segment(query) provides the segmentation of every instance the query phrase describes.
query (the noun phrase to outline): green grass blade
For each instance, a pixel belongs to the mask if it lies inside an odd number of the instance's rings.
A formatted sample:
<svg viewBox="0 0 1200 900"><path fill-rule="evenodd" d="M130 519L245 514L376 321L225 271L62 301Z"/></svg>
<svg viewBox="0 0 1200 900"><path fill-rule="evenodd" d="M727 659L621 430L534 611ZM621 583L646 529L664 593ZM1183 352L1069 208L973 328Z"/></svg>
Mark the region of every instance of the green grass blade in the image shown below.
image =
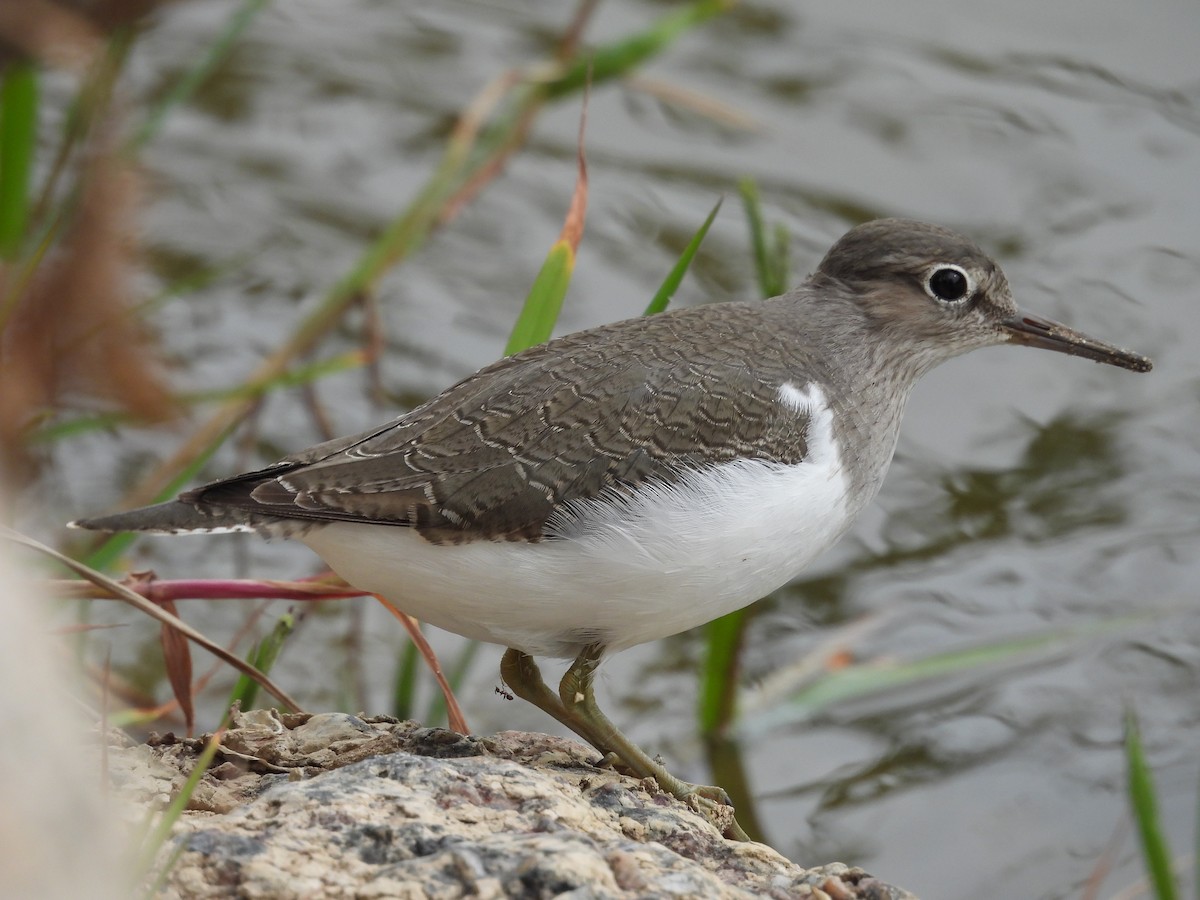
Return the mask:
<svg viewBox="0 0 1200 900"><path fill-rule="evenodd" d="M573 270L575 255L570 245L564 240L558 240L552 247L526 299L524 306L512 331L504 352L506 356L544 342L549 339L559 314Z"/></svg>
<svg viewBox="0 0 1200 900"><path fill-rule="evenodd" d="M699 0L689 5L662 17L645 30L621 40L598 48L590 54L583 54L558 78L545 86L546 96L552 99L582 89L590 77L593 85L625 75L642 63L662 52L665 47L690 28L726 11L733 6L733 0Z"/></svg>
<svg viewBox="0 0 1200 900"><path fill-rule="evenodd" d="M704 222L689 243L645 310L644 315L653 315L665 310L678 288L709 230L723 202L723 197L716 203Z"/></svg>
<svg viewBox="0 0 1200 900"><path fill-rule="evenodd" d="M768 258L770 267L771 281L769 285L770 291L766 296L771 297L778 296L788 290L790 278L790 235L786 225L780 222L775 224L772 230L773 236L773 241Z"/></svg>
<svg viewBox="0 0 1200 900"><path fill-rule="evenodd" d="M20 61L12 63L4 70L0 84L0 258L11 259L17 255L24 237L29 213L30 181L37 140L38 76L31 62Z"/></svg>
<svg viewBox="0 0 1200 900"><path fill-rule="evenodd" d="M703 664L698 702L698 711L701 733L706 736L725 733L736 712L736 705L740 650L747 620L747 612L743 608L708 623L706 653Z"/></svg>
<svg viewBox="0 0 1200 900"><path fill-rule="evenodd" d="M744 178L739 181L738 187L750 230L751 244L760 293L765 297L773 296L769 291L770 280L766 234L756 182L749 178Z"/></svg>
<svg viewBox="0 0 1200 900"><path fill-rule="evenodd" d="M247 657L247 661L264 674L268 674L276 661L284 643L295 628L295 618L291 613L280 616L271 632L261 641L255 643ZM236 683L229 700L229 707L238 702L242 710L251 709L256 699L259 684L242 674Z"/></svg>
<svg viewBox="0 0 1200 900"><path fill-rule="evenodd" d="M123 412L106 412L94 414L77 416L61 421L39 426L29 434L26 440L29 445L48 444L94 431L106 431L132 422L131 416Z"/></svg>
<svg viewBox="0 0 1200 900"><path fill-rule="evenodd" d="M1162 831L1151 772L1146 762L1135 712L1131 708L1126 712L1125 744L1130 802L1138 829L1145 865L1154 888L1154 896L1160 900L1176 900L1177 888L1171 865L1171 855Z"/></svg>
<svg viewBox="0 0 1200 900"><path fill-rule="evenodd" d="M416 647L411 641L407 641L402 647L398 656L396 674L393 684L392 701L392 715L401 720L407 720L413 718L415 711L415 696L418 684L418 672L419 654Z"/></svg>
<svg viewBox="0 0 1200 900"><path fill-rule="evenodd" d="M167 879L186 849L186 844L181 840L171 851L152 881L147 887L143 896L147 900L151 900L160 896L166 884Z"/></svg>
<svg viewBox="0 0 1200 900"><path fill-rule="evenodd" d="M366 363L363 351L353 350L328 359L318 360L289 370L265 381L206 391L186 392L175 396L175 402L187 406L208 402L218 402L246 398L257 399L275 390L307 385L329 375L360 367ZM37 427L26 440L31 444L43 444L74 437L98 430L108 430L134 421L129 415L117 411L75 417Z"/></svg>
<svg viewBox="0 0 1200 900"><path fill-rule="evenodd" d="M200 781L215 757L223 734L224 725L213 735L197 759L192 771L178 793L161 816L141 848L138 860L132 873L136 882L142 880L150 870L159 851L168 839L172 828L186 808Z"/></svg>
<svg viewBox="0 0 1200 900"><path fill-rule="evenodd" d="M1056 630L1048 633L1006 639L961 650L949 651L911 660L887 658L860 663L829 671L817 680L790 693L785 702L758 709L742 718L736 728L743 736L755 735L780 726L807 722L830 707L931 679L980 671L988 667L1026 662L1038 655L1064 650L1087 635L1128 625L1129 620L1123 619L1085 627Z"/></svg>
<svg viewBox="0 0 1200 900"><path fill-rule="evenodd" d="M751 178L743 178L739 183L738 188L746 214L751 236L751 241L760 293L765 298L778 296L786 290L789 277L788 247L790 238L785 226L777 223L769 237L762 213L757 184Z"/></svg>
<svg viewBox="0 0 1200 900"><path fill-rule="evenodd" d="M366 364L366 354L361 350L351 350L326 359L315 360L286 370L273 377L258 382L208 391L186 392L179 396L180 402L188 404L236 399L252 399L257 401L272 391L309 385L325 377L361 367Z"/></svg>
<svg viewBox="0 0 1200 900"><path fill-rule="evenodd" d="M267 4L268 0L245 0L229 18L223 30L195 64L183 74L145 118L141 126L133 136L130 147L135 150L141 148L157 134L168 113L174 108L184 102L193 94L227 57L238 40L255 17Z"/></svg>

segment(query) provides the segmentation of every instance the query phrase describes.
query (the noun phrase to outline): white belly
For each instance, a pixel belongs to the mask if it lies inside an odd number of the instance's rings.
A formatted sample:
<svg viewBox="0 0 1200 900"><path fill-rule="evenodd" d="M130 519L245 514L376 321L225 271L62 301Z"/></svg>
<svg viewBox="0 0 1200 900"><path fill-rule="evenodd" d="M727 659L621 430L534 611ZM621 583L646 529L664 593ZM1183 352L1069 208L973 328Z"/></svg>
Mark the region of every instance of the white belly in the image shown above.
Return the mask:
<svg viewBox="0 0 1200 900"><path fill-rule="evenodd" d="M807 461L794 465L742 459L691 472L676 484L644 487L632 498L603 497L579 503L551 524L556 538L535 543L494 541L433 545L406 527L337 522L314 529L300 538L350 584L384 596L418 619L472 638L516 648L534 655L572 656L594 641L614 651L681 632L743 607L785 584L844 533L854 514L827 410L819 394L800 397L812 404Z"/></svg>

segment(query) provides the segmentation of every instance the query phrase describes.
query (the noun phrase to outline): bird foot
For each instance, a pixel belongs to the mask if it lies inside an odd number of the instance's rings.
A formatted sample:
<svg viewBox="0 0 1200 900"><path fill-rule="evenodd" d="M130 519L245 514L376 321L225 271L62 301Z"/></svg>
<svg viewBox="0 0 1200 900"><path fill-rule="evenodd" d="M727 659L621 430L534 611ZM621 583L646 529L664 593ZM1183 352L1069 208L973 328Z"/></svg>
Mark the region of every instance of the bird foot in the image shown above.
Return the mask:
<svg viewBox="0 0 1200 900"><path fill-rule="evenodd" d="M632 774L628 766L624 764L619 755L613 752L607 752L593 765L597 768L610 770L623 775L627 775Z"/></svg>
<svg viewBox="0 0 1200 900"><path fill-rule="evenodd" d="M674 786L664 789L710 822L726 838L739 841L750 841L751 839L737 821L735 811L728 793L720 786L698 785L677 780Z"/></svg>
<svg viewBox="0 0 1200 900"><path fill-rule="evenodd" d="M682 781L668 774L666 780L652 776L661 791L669 794L708 820L721 834L722 838L739 841L749 841L750 837L738 822L736 813L733 809L733 803L724 787L716 785L695 785L688 781Z"/></svg>
<svg viewBox="0 0 1200 900"><path fill-rule="evenodd" d="M736 820L735 811L728 793L721 786L699 785L683 781L671 775L660 765L661 772L645 776L643 780L648 783L653 783L660 791L671 795L702 816L717 828L725 838L746 842L751 839ZM638 773L616 753L608 752L594 765L598 768L607 769L623 775L638 777Z"/></svg>

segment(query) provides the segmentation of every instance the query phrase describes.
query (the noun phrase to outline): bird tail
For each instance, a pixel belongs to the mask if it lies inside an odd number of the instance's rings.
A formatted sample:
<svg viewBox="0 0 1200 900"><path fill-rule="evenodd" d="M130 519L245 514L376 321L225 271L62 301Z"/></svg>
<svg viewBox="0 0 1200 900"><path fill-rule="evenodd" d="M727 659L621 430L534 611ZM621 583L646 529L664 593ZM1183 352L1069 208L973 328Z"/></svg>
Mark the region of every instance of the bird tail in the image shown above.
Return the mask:
<svg viewBox="0 0 1200 900"><path fill-rule="evenodd" d="M249 522L246 512L235 508L202 507L176 500L105 516L75 520L69 523L68 527L109 532L133 531L166 534L204 534L257 531L255 526Z"/></svg>

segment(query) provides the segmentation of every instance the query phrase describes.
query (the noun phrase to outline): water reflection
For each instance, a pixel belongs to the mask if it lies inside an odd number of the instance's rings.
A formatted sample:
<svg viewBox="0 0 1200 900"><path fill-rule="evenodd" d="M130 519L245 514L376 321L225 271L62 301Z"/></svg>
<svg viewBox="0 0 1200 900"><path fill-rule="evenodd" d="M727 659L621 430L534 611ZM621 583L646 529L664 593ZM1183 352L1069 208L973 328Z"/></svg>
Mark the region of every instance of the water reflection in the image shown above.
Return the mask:
<svg viewBox="0 0 1200 900"><path fill-rule="evenodd" d="M870 569L943 555L966 543L1016 537L1030 542L1059 537L1081 528L1120 524L1128 513L1107 488L1123 475L1122 461L1115 445L1125 417L1115 413L1085 418L1064 412L1044 425L1027 421L1029 436L1014 466L1000 470L965 467L938 475L940 494L926 505L891 512L885 534L889 550L867 562Z"/></svg>

